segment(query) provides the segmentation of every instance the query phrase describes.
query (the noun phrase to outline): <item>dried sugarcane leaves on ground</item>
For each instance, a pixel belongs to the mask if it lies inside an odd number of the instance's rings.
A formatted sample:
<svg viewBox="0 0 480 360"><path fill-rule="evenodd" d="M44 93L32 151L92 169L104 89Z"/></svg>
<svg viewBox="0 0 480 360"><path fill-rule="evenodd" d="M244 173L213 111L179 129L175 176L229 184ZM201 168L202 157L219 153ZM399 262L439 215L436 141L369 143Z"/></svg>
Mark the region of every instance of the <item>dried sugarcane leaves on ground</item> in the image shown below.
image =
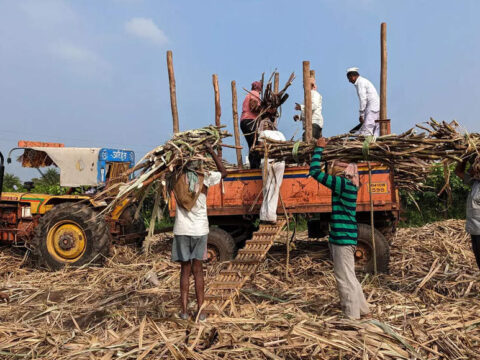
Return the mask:
<svg viewBox="0 0 480 360"><path fill-rule="evenodd" d="M274 247L254 278L242 289L231 311L201 324L178 320L179 267L169 260L171 238L157 238L149 255L141 255L132 247L114 246L104 268L83 268L49 272L37 270L24 261L24 254L15 248L3 247L0 253L0 292L9 295L9 302L0 297L0 359L34 358L55 359L239 359L377 359L480 359L480 275L471 249L469 236L464 232L464 221L450 220L415 228L400 229L392 243L391 273L374 278L359 273L366 295L372 305L373 319L353 321L342 318L326 243L308 241L300 236L290 261L290 280L285 279L285 246L279 245ZM207 284L219 267L208 266Z"/></svg>

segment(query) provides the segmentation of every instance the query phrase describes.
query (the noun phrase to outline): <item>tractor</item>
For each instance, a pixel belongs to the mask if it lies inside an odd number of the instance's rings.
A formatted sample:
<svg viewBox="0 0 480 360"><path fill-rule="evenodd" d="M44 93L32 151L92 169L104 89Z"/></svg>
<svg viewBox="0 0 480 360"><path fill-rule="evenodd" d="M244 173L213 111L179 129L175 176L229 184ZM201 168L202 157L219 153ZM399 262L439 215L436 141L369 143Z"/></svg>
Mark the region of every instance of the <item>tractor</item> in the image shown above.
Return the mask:
<svg viewBox="0 0 480 360"><path fill-rule="evenodd" d="M24 141L20 141L17 148L11 149L6 162L10 163L12 152L20 150L24 152L18 159L24 167L36 168L41 172L40 168L54 166L60 168L60 186L68 189L65 195L54 195L25 192L8 192L0 193L0 242L22 245L30 249L38 265L57 270L67 265L80 266L87 264L100 264L108 253L112 239L116 239L128 242L142 241L145 234L145 227L142 220L135 220L136 205L132 199L126 199L106 217L101 212L108 204L104 201L97 201L94 194L104 188L122 180L123 173L133 166L135 161L134 152L129 150L102 148L86 148L66 147L62 144ZM1 183L3 180L3 154L0 167ZM33 184L28 182L24 186L30 191Z"/></svg>

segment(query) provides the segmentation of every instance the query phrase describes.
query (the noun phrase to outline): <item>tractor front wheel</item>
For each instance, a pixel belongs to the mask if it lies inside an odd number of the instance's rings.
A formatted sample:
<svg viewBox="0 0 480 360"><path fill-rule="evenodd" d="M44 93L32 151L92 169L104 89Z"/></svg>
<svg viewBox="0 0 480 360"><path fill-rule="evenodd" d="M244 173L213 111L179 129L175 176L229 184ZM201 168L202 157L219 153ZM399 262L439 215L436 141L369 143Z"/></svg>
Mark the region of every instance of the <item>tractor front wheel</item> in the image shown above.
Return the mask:
<svg viewBox="0 0 480 360"><path fill-rule="evenodd" d="M77 266L88 264L101 264L108 253L110 242L110 234L108 226L104 219L100 216L88 205L65 203L56 206L41 217L38 225L35 230L33 241L34 253L39 263L53 270L57 270L62 268L66 265Z"/></svg>

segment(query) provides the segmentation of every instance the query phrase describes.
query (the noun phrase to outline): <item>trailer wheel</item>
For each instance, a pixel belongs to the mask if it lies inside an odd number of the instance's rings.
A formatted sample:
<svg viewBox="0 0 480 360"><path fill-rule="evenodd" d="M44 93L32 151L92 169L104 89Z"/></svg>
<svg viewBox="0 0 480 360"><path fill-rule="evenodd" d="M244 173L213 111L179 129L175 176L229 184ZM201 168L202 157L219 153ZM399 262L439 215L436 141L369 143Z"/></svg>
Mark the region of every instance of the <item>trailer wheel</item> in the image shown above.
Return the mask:
<svg viewBox="0 0 480 360"><path fill-rule="evenodd" d="M111 237L107 223L93 209L86 205L68 203L64 203L56 206L40 218L38 225L35 230L33 240L34 254L40 264L44 265L53 270L57 270L62 268L66 265L77 266L88 264L101 264L108 254Z"/></svg>
<svg viewBox="0 0 480 360"><path fill-rule="evenodd" d="M371 229L370 225L364 224L358 224L358 241L357 248L355 252L355 258L356 270L357 270L369 273L374 273L373 248L371 238ZM379 230L375 229L375 244L377 267L377 272L388 273L389 271L389 244L387 240Z"/></svg>
<svg viewBox="0 0 480 360"><path fill-rule="evenodd" d="M207 263L213 263L219 261L228 261L233 259L236 247L235 246L235 242L233 238L230 234L223 230L219 228L215 227L210 227L209 232L207 244Z"/></svg>

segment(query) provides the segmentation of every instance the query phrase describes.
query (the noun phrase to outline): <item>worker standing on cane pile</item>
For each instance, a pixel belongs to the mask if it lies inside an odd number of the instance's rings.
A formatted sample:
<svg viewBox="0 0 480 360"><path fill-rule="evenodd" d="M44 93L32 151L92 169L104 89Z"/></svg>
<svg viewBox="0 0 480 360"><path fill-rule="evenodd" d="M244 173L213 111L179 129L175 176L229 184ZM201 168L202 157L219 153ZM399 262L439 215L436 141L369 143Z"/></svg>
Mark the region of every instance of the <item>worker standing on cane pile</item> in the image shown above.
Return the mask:
<svg viewBox="0 0 480 360"><path fill-rule="evenodd" d="M269 159L266 165L263 158L262 163L263 195L263 199L260 211L260 221L264 223L276 223L277 217L277 211L280 188L283 180L283 176L285 168L285 162L283 161L278 162L271 159ZM262 123L263 130L259 134L259 142L262 142L267 139L277 141L286 141L285 136L280 131L276 130L273 123L268 120L264 120Z"/></svg>
<svg viewBox="0 0 480 360"><path fill-rule="evenodd" d="M324 121L322 114L322 96L317 90L316 82L312 78L311 85L312 109L312 134L313 138L317 139L322 136L322 132ZM305 130L305 105L296 103L295 106L295 110L300 110L302 114L294 116L294 120L297 121L301 120L303 123L303 127ZM305 140L305 132L303 135L303 140Z"/></svg>
<svg viewBox="0 0 480 360"><path fill-rule="evenodd" d="M471 236L472 246L474 254L475 254L478 267L480 268L480 156L477 156L470 168L468 172L465 171L467 163L467 159L457 165L455 172L464 182L467 185L472 187L467 199L466 214L466 230Z"/></svg>
<svg viewBox="0 0 480 360"><path fill-rule="evenodd" d="M187 311L190 275L193 272L198 309L197 316L200 321L205 321L205 314L199 312L204 300L203 262L207 256L207 243L209 227L206 202L208 187L218 184L222 178L226 177L227 173L220 157L216 153L208 142L206 148L216 164L218 171L203 171L201 161L193 161L186 165L186 169L175 179L173 190L178 205L175 215L174 232L174 238L172 246L172 261L181 263L180 291L181 312L178 316L186 321L189 317Z"/></svg>
<svg viewBox="0 0 480 360"><path fill-rule="evenodd" d="M249 161L251 169L256 169L260 167L260 155L251 149L256 145L257 139L258 117L260 113L261 103L260 92L262 89L262 84L260 81L256 81L251 84L251 91L246 96L243 102L240 126L243 133L248 144L249 150Z"/></svg>
<svg viewBox="0 0 480 360"><path fill-rule="evenodd" d="M359 109L359 120L360 124L351 131L359 129L359 134L367 136L369 135L380 136L380 130L378 122L379 119L380 103L378 94L373 84L367 79L359 75L359 70L356 66L351 68L347 69L347 77L349 82L353 84L356 88L360 106Z"/></svg>
<svg viewBox="0 0 480 360"><path fill-rule="evenodd" d="M335 278L340 297L340 301L343 312L348 318L357 319L370 313L369 307L360 284L355 275L354 253L357 243L356 203L359 180L357 165L352 163L348 164L336 162L331 165L331 175L321 171L321 157L327 142L325 138L319 138L317 142L311 162L309 175L325 186L332 190L332 207L329 238L329 247L333 261Z"/></svg>

